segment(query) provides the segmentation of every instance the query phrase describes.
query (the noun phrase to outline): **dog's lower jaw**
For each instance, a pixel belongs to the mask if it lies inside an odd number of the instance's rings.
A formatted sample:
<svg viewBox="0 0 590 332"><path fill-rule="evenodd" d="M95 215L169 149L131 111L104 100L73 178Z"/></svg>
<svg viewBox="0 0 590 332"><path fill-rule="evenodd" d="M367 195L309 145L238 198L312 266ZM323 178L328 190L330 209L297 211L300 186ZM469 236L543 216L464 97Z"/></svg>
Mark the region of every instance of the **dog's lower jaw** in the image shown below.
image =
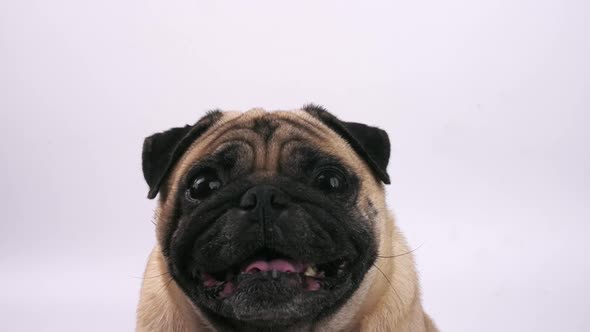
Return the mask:
<svg viewBox="0 0 590 332"><path fill-rule="evenodd" d="M334 332L349 331L365 331L436 332L437 329L423 310L421 304L417 278L412 257L407 246L404 238L393 224L387 223L384 231L392 235L381 246L381 256L401 255L394 258L379 258L375 264L379 269L374 267L368 273L365 280L349 301L335 314L319 322L307 330ZM137 332L189 331L204 332L216 331L204 317L200 317L197 311L167 272L167 268L160 247L156 246L151 253L145 273L137 315ZM346 306L356 309L356 314L352 316Z"/></svg>

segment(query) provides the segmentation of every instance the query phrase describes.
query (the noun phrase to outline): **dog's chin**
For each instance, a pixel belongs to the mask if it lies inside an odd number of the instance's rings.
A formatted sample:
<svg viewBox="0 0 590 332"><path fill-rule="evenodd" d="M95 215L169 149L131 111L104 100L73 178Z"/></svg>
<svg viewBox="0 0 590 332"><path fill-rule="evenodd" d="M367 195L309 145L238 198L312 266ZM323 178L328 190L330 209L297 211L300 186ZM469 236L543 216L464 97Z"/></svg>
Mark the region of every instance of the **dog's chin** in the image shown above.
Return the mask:
<svg viewBox="0 0 590 332"><path fill-rule="evenodd" d="M289 326L315 320L335 307L349 296L354 290L352 262L347 258L334 258L320 263L304 262L274 253L272 255L258 253L245 260L234 264L223 270L213 272L201 271L194 269L181 278L181 287L197 307L222 319L255 326Z"/></svg>

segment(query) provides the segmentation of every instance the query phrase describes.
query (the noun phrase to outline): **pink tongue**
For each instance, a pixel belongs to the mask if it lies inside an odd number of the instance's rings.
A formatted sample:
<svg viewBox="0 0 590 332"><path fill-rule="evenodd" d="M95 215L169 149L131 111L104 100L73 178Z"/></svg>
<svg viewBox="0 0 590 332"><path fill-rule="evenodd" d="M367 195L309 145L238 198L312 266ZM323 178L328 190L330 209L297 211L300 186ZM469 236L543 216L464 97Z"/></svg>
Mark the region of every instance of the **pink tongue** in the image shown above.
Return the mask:
<svg viewBox="0 0 590 332"><path fill-rule="evenodd" d="M280 272L296 273L300 273L304 272L307 267L304 264L298 263L283 259L275 259L270 261L258 260L251 263L243 270L246 273L253 273L267 271L276 270Z"/></svg>

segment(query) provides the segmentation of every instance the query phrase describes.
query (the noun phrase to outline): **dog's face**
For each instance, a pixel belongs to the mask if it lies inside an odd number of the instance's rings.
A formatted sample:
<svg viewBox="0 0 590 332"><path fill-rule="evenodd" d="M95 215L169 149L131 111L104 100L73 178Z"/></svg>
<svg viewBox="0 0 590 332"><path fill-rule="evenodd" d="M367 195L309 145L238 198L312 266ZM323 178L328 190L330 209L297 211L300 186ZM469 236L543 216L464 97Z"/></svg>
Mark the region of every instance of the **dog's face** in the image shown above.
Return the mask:
<svg viewBox="0 0 590 332"><path fill-rule="evenodd" d="M310 107L301 111L267 113L261 110L244 113L211 113L193 126L178 128L147 138L144 147L144 174L150 186L150 199L160 192L160 204L157 223L158 239L171 275L193 304L211 321L242 328L251 327L262 329L266 327L291 326L318 320L338 310L353 294L376 259L378 240L375 230L375 200L383 200L382 182L389 182L385 170L389 154L389 144L386 133L378 129L358 124L342 122L320 108Z"/></svg>

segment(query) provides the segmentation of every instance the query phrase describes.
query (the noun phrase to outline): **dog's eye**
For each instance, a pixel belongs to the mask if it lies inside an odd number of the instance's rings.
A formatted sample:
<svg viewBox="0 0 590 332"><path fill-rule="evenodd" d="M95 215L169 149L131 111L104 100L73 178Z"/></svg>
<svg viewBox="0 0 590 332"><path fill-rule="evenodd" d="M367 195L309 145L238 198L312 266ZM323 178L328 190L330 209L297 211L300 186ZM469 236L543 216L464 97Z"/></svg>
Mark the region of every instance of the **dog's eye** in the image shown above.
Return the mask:
<svg viewBox="0 0 590 332"><path fill-rule="evenodd" d="M195 177L187 191L187 195L190 199L195 200L201 200L206 198L212 194L215 191L221 187L221 181L215 173L211 171L207 171L199 174Z"/></svg>
<svg viewBox="0 0 590 332"><path fill-rule="evenodd" d="M326 169L319 172L315 179L315 185L321 190L327 192L337 192L341 191L345 188L346 184L346 180L342 172L338 170L334 169Z"/></svg>

